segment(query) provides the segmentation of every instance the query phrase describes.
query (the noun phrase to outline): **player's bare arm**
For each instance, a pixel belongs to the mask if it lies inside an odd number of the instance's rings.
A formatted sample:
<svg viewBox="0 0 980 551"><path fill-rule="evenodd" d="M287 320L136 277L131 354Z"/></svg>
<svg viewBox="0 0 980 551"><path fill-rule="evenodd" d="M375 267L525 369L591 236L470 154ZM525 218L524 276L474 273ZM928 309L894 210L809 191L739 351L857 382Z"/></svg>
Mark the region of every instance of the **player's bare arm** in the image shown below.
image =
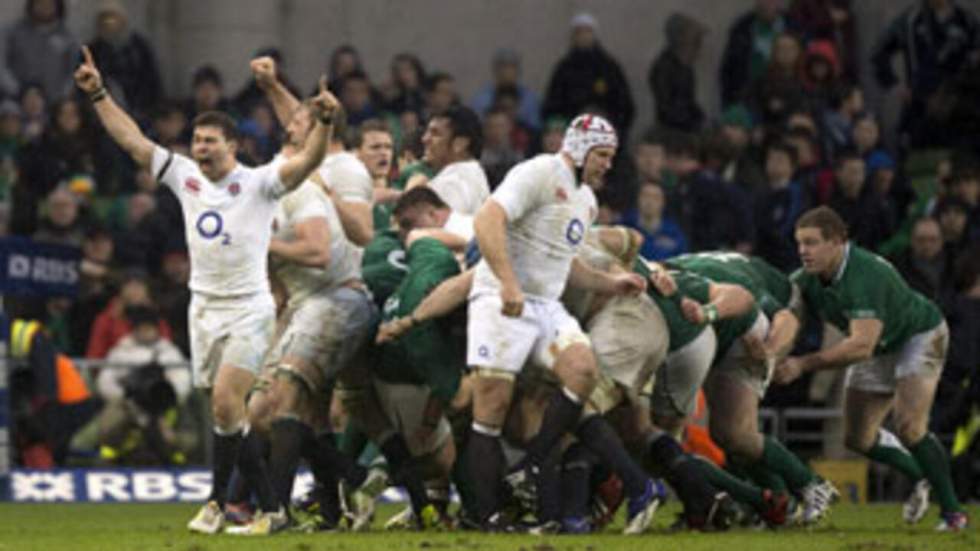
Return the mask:
<svg viewBox="0 0 980 551"><path fill-rule="evenodd" d="M82 46L83 62L75 71L74 76L77 87L87 94L99 119L112 139L142 168L150 167L155 144L144 135L136 123L111 97L105 87L100 73L87 46Z"/></svg>
<svg viewBox="0 0 980 551"><path fill-rule="evenodd" d="M789 357L780 362L774 375L774 380L780 384L787 384L808 372L844 368L872 357L883 329L883 323L877 319L858 319L851 320L847 337L832 347L799 357Z"/></svg>
<svg viewBox="0 0 980 551"><path fill-rule="evenodd" d="M484 259L501 284L502 313L507 316L519 317L523 311L524 295L507 253L506 244L506 236L507 216L503 207L491 198L486 201L478 211L474 219L474 228L479 247Z"/></svg>
<svg viewBox="0 0 980 551"><path fill-rule="evenodd" d="M695 324L708 324L720 319L732 318L746 313L751 309L755 301L751 293L741 286L721 283L712 283L709 287L709 300L708 304L702 304L689 297L684 297L681 301L681 309L686 319Z"/></svg>
<svg viewBox="0 0 980 551"><path fill-rule="evenodd" d="M786 356L791 350L796 340L800 327L800 323L796 316L788 309L781 309L774 314L768 335L764 343L765 352L767 357L780 359Z"/></svg>
<svg viewBox="0 0 980 551"><path fill-rule="evenodd" d="M278 121L284 129L297 109L300 105L300 101L278 80L276 63L273 58L265 56L253 59L250 64L252 72L258 86L262 89L272 106Z"/></svg>
<svg viewBox="0 0 980 551"><path fill-rule="evenodd" d="M446 315L464 303L471 289L475 272L472 269L445 280L429 293L422 302L418 304L411 314L384 324L379 329L376 340L379 344L397 339L417 324Z"/></svg>
<svg viewBox="0 0 980 551"><path fill-rule="evenodd" d="M282 240L273 238L270 242L269 252L285 260L306 266L315 267L324 267L329 263L331 237L327 220L323 217L315 217L300 221L292 227L295 235L292 240Z"/></svg>
<svg viewBox="0 0 980 551"><path fill-rule="evenodd" d="M630 267L635 260L644 241L643 235L636 230L622 226L610 226L591 229L597 233L599 242L607 252L613 255L625 266Z"/></svg>
<svg viewBox="0 0 980 551"><path fill-rule="evenodd" d="M623 294L637 294L646 290L646 280L637 274L624 272L614 273L605 273L592 268L576 257L572 261L568 279L568 285L577 288L593 291L604 294L618 295Z"/></svg>
<svg viewBox="0 0 980 551"><path fill-rule="evenodd" d="M459 235L441 228L417 228L410 231L406 239L406 247L410 247L412 243L423 238L430 238L438 241L455 252L463 252L468 243L464 238Z"/></svg>
<svg viewBox="0 0 980 551"><path fill-rule="evenodd" d="M346 201L338 195L322 177L319 172L313 172L310 177L330 198L338 214L346 237L353 244L364 247L373 239L373 216L371 204L353 201Z"/></svg>
<svg viewBox="0 0 980 551"><path fill-rule="evenodd" d="M319 93L311 99L313 113L317 121L314 128L309 135L302 150L281 165L279 169L280 180L287 189L294 189L310 176L323 160L327 147L332 136L333 117L340 105L338 100L326 89L326 77L321 77L319 84Z"/></svg>

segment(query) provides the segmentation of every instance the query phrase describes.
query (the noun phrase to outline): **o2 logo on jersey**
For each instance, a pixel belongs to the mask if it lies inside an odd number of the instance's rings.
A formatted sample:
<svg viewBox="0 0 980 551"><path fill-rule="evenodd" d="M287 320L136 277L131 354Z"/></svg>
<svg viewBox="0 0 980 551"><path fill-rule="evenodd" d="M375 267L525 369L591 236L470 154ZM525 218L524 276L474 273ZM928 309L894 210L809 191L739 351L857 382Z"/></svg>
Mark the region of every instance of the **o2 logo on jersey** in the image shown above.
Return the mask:
<svg viewBox="0 0 980 551"><path fill-rule="evenodd" d="M223 227L223 220L219 212L209 210L202 213L199 217L196 223L196 228L201 237L209 240L221 236L222 238L222 245L229 245L231 241L230 234L226 233L222 233Z"/></svg>
<svg viewBox="0 0 980 551"><path fill-rule="evenodd" d="M578 219L573 219L569 224L566 230L566 239L573 245L578 245L583 239L585 232L584 224Z"/></svg>

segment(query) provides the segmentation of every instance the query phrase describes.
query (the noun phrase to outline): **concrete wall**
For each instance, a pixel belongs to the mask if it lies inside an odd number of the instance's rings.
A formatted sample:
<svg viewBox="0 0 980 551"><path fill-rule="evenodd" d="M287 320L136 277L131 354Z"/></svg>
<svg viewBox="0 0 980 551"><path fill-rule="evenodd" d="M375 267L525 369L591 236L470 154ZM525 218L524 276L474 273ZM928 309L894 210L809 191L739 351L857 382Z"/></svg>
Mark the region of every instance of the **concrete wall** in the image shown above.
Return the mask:
<svg viewBox="0 0 980 551"><path fill-rule="evenodd" d="M304 89L310 89L325 68L330 52L340 44L351 43L361 51L368 72L374 81L386 79L390 57L401 51L415 52L430 70L444 70L456 76L463 97L468 97L488 79L490 54L504 45L523 53L525 82L541 91L546 86L552 68L568 47L568 22L575 13L587 9L600 20L600 39L622 65L628 77L638 109L637 130L652 120L652 99L645 80L649 65L664 43L663 20L675 10L701 19L710 29L697 67L701 102L712 114L718 110L717 68L731 22L754 3L747 0L124 0L135 28L147 34L156 45L169 93L180 95L187 93L191 71L200 64L211 63L222 69L228 90L236 90L248 78L247 63L251 53L263 45L278 45L286 55L288 73ZM866 52L888 21L914 0L854 0L862 48ZM82 38L91 36L98 0L68 0L70 27ZM24 8L20 0L0 1L0 21L12 21ZM878 105L890 112L893 101L885 97ZM980 0L959 0L979 10Z"/></svg>

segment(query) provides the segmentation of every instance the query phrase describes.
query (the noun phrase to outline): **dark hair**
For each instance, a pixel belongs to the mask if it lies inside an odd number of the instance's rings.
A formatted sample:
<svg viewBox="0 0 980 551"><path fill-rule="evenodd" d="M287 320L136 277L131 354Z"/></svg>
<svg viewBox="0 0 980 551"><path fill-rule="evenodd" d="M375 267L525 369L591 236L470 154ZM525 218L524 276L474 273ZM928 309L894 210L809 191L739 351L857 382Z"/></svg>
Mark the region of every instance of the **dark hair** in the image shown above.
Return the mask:
<svg viewBox="0 0 980 551"><path fill-rule="evenodd" d="M392 60L391 65L392 73L396 65L403 62L410 64L415 72L420 87L424 86L427 79L427 75L424 66L419 58L414 54L406 52L401 52L403 53L396 54Z"/></svg>
<svg viewBox="0 0 980 551"><path fill-rule="evenodd" d="M842 241L846 241L848 234L847 226L843 219L832 209L826 206L820 206L804 213L798 220L796 224L796 229L805 228L815 228L819 229L824 239L831 239L838 238Z"/></svg>
<svg viewBox="0 0 980 551"><path fill-rule="evenodd" d="M65 0L55 0L55 4L56 16L58 20L64 20L66 13ZM29 20L31 17L31 11L36 0L26 0L24 11L25 15Z"/></svg>
<svg viewBox="0 0 980 551"><path fill-rule="evenodd" d="M509 84L511 85L501 85L496 87L494 91L494 97L493 102L495 106L504 99L508 98L513 99L516 103L520 104L520 91L515 85Z"/></svg>
<svg viewBox="0 0 980 551"><path fill-rule="evenodd" d="M383 132L391 135L391 131L387 123L380 119L370 119L363 122L351 132L350 148L359 148L363 143L365 134L372 132Z"/></svg>
<svg viewBox="0 0 980 551"><path fill-rule="evenodd" d="M392 212L395 217L399 216L407 210L418 206L427 205L437 208L449 208L446 204L438 195L435 191L426 186L419 186L411 189L402 194L396 203Z"/></svg>
<svg viewBox="0 0 980 551"><path fill-rule="evenodd" d="M652 126L644 132L638 145L648 145L666 147L667 139L666 132L655 126Z"/></svg>
<svg viewBox="0 0 980 551"><path fill-rule="evenodd" d="M830 108L835 110L840 108L847 99L856 91L861 91L860 87L853 83L845 82L834 86L829 95L828 104Z"/></svg>
<svg viewBox="0 0 980 551"><path fill-rule="evenodd" d="M239 139L236 122L228 114L218 111L205 111L194 118L192 125L193 129L202 126L215 127L220 129L226 140L231 141L236 141Z"/></svg>
<svg viewBox="0 0 980 551"><path fill-rule="evenodd" d="M140 306L139 305L126 307L124 314L126 319L134 329L138 326L146 324L157 326L159 322L159 316L152 308L145 306Z"/></svg>
<svg viewBox="0 0 980 551"><path fill-rule="evenodd" d="M454 77L446 72L436 72L431 74L425 82L425 88L426 92L432 92L442 81L454 81Z"/></svg>
<svg viewBox="0 0 980 551"><path fill-rule="evenodd" d="M968 181L980 181L980 167L973 165L972 166L968 165L954 170L950 178L950 183L952 187L954 187L963 182Z"/></svg>
<svg viewBox="0 0 980 551"><path fill-rule="evenodd" d="M700 153L699 157L702 164L717 168L725 166L733 157L735 153L733 147L724 137L721 133L716 132L711 134L705 138L700 149Z"/></svg>
<svg viewBox="0 0 980 551"><path fill-rule="evenodd" d="M467 148L468 153L474 158L479 158L482 151L483 139L481 122L477 114L471 109L465 106L459 105L455 105L448 108L445 112L434 116L434 118L443 118L448 119L453 138L467 138L469 142Z"/></svg>
<svg viewBox="0 0 980 551"><path fill-rule="evenodd" d="M790 159L794 167L798 165L798 151L794 145L782 139L770 141L766 146L766 155L774 151L786 154Z"/></svg>
<svg viewBox="0 0 980 551"><path fill-rule="evenodd" d="M424 153L424 145L422 141L422 137L424 133L424 129L418 128L410 133L402 136L401 151L410 151L415 158L419 159L423 157Z"/></svg>
<svg viewBox="0 0 980 551"><path fill-rule="evenodd" d="M837 154L835 161L835 170L842 168L846 162L857 160L865 162L864 157L853 148L846 148Z"/></svg>
<svg viewBox="0 0 980 551"><path fill-rule="evenodd" d="M674 156L684 156L698 159L700 150L701 142L699 138L696 134L679 131L669 131L664 137L664 147L667 154Z"/></svg>
<svg viewBox="0 0 980 551"><path fill-rule="evenodd" d="M195 88L199 85L205 82L211 82L221 88L223 84L223 80L218 70L213 65L204 65L197 68L194 73L192 79L192 87Z"/></svg>

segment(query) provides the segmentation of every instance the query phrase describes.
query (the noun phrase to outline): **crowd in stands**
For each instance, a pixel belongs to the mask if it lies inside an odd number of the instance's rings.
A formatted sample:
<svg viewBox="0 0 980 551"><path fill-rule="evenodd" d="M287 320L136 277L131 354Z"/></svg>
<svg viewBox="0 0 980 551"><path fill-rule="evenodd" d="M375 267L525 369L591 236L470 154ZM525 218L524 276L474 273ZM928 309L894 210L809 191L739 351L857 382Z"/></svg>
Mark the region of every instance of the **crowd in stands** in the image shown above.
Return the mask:
<svg viewBox="0 0 980 551"><path fill-rule="evenodd" d="M490 79L472 98L460 97L454 76L437 70L409 51L394 56L384 82L371 81L355 45L341 45L326 59L329 87L343 103L351 129L380 122L392 132L396 154L386 182L405 181L407 163L419 157L420 135L428 117L458 103L468 104L482 117L484 144L480 159L492 189L515 163L541 152L556 152L566 123L584 109L606 114L625 141L601 199L601 221L635 226L646 238L641 254L657 260L687 251L729 249L759 255L786 272L799 266L793 232L796 217L811 207L828 204L848 222L852 240L891 259L913 287L943 306L952 329L952 347L943 385L953 393L976 374L980 361L980 108L980 18L957 0L915 0L878 36L861 36L874 45L871 76L860 82L855 16L851 0L761 0L730 25L718 79L698 83L695 68L707 27L694 16L675 12L663 24L666 47L650 64L648 79L656 120L636 120L635 96L620 64L601 42L600 21L585 13L572 19L569 49L555 65L544 91L524 84L520 52L500 48L487 61ZM100 3L93 37L74 36L66 26L64 0L27 0L22 18L5 26L0 43L0 233L81 248L83 258L77 298L9 302L12 316L42 320L58 350L72 357L141 359L155 346L167 360L187 358L188 263L179 203L147 171L136 170L95 121L89 105L73 88L72 77L83 37L113 94L156 142L178 151L188 150L189 122L200 112L216 109L234 114L242 136L241 161L252 165L268 161L281 147L282 133L273 111L254 81L237 91L226 89L220 68L205 64L194 71L190 98L167 97L152 42L133 27L119 2ZM879 109L865 101L866 89L899 87L903 105L896 136L883 136ZM698 90L708 86L720 99L720 116L698 101ZM283 61L276 47L255 51ZM118 381L105 379L98 388L116 389ZM897 60L905 75L894 73Z"/></svg>

